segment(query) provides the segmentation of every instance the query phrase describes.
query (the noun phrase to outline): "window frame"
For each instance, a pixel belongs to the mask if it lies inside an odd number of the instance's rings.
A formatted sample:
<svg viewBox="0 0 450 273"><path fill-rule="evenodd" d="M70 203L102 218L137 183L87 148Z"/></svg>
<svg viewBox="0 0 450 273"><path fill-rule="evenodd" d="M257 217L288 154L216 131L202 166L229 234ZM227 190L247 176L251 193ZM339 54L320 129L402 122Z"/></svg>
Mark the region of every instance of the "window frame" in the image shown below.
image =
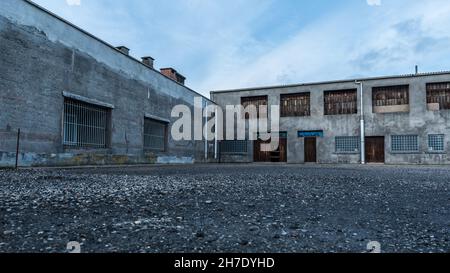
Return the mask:
<svg viewBox="0 0 450 273"><path fill-rule="evenodd" d="M428 134L427 138L428 152L431 153L445 153L446 149L445 140L445 134ZM432 149L431 140L432 137L442 137L442 150L434 150Z"/></svg>
<svg viewBox="0 0 450 273"><path fill-rule="evenodd" d="M249 148L248 141L244 140L225 140L220 142L220 152L221 154L230 155L244 155L248 154ZM227 144L232 144L233 148L232 151L224 151L224 145L226 145ZM238 147L241 145L244 149L241 150L243 151L239 151L234 147ZM240 143L240 145L237 145L237 143Z"/></svg>
<svg viewBox="0 0 450 273"><path fill-rule="evenodd" d="M328 90L324 91L323 95L324 107L323 105L324 112L324 116L348 115L354 115L358 114L358 93L356 88L354 89L332 90ZM348 111L348 113L339 113L339 110L336 110L337 108L333 111L329 110L329 105L337 105L344 104L346 103L350 103L354 104L354 106L351 111ZM329 101L333 100L330 98L333 94L337 95L339 94L344 96L345 97L349 94L355 99L353 100L345 101L345 100L337 102L332 103Z"/></svg>
<svg viewBox="0 0 450 273"><path fill-rule="evenodd" d="M111 148L111 142L112 134L111 130L112 116L112 109L101 105L91 103L81 100L64 96L63 102L62 123L62 144L64 149L73 150L93 149L100 150ZM94 138L94 134L93 130L102 130L100 139L102 139L104 143L88 143L87 138L94 139L100 135L97 134ZM88 119L84 116L80 119L79 116L90 112L94 112L98 115L94 118ZM66 134L67 132L72 129L71 137ZM72 122L68 122L68 116L71 116ZM69 123L70 123L72 128L67 127ZM67 141L69 137L72 141ZM81 122L77 122L80 120L84 120Z"/></svg>
<svg viewBox="0 0 450 273"><path fill-rule="evenodd" d="M431 83L427 83L426 86L426 94L427 104L439 103L439 109L440 111L445 110L450 110L450 82L433 82ZM433 97L432 93L440 93L434 96ZM442 105L442 100L445 100L444 105ZM445 84L446 88L442 88ZM434 87L436 88L431 88Z"/></svg>
<svg viewBox="0 0 450 273"><path fill-rule="evenodd" d="M361 150L361 137L359 136L336 136L335 139L335 153L338 154L359 154ZM349 141L350 139L353 141L355 141L357 149L352 151L348 151L338 150L338 140L340 140ZM348 144L348 143L349 142L345 143Z"/></svg>
<svg viewBox="0 0 450 273"><path fill-rule="evenodd" d="M376 86L372 88L372 105L373 113L378 113L374 110L379 107L405 106L410 106L411 103L410 86L408 83L403 85L380 86ZM406 92L406 99L400 95L400 98L396 98L394 92L399 92L396 94L401 94L401 92ZM398 103L399 100L406 100L408 103ZM389 103L389 101L394 101L397 100L397 103ZM384 96L384 99L379 99L378 96ZM377 104L381 101L385 103ZM390 113L396 113L394 112L387 112Z"/></svg>
<svg viewBox="0 0 450 273"><path fill-rule="evenodd" d="M269 114L268 101L268 95L264 95L260 96L252 96L242 97L240 98L243 109L244 109L250 105L252 105L256 106L257 112L257 119L258 119L262 118L260 115L260 106L267 106L267 110L266 117L263 117L264 118L268 118ZM245 113L242 113L244 119L246 120L250 120L251 118L249 114L244 112ZM251 102L262 102L264 103L260 103L254 104Z"/></svg>
<svg viewBox="0 0 450 273"><path fill-rule="evenodd" d="M390 145L391 153L394 154L419 154L420 152L420 142L419 135L410 134L408 135L391 135L390 140ZM402 137L404 138L409 137L413 137L416 139L417 143L417 149L415 150L398 150L394 149L394 138L396 137ZM403 146L407 146L406 144L402 144L404 145ZM403 145L399 145L400 146L402 146Z"/></svg>
<svg viewBox="0 0 450 273"><path fill-rule="evenodd" d="M143 136L143 148L144 152L160 152L162 153L167 152L168 148L168 128L170 123L169 122L156 119L148 117L144 117ZM158 135L146 134L146 130L147 126L146 122L150 122L154 124L162 125L163 126L164 134L163 139L164 147L161 148L151 147L146 146L146 137L155 137L162 138Z"/></svg>
<svg viewBox="0 0 450 273"><path fill-rule="evenodd" d="M285 94L281 94L280 97L280 117L284 118L293 117L307 117L311 116L311 92L299 92L301 93ZM289 102L290 98L293 102L294 100L297 105L297 103L301 104L301 102L306 100L307 101L307 105L305 110L301 111L298 109L295 111L290 112L286 110L285 106L285 102Z"/></svg>

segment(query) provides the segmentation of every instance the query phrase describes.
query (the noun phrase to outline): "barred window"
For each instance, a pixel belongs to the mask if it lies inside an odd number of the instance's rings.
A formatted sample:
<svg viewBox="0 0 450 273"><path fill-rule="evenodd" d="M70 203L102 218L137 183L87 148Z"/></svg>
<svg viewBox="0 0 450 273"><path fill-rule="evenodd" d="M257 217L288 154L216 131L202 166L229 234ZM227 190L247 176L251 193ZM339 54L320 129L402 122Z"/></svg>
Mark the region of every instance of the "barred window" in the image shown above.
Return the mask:
<svg viewBox="0 0 450 273"><path fill-rule="evenodd" d="M429 150L432 152L441 152L445 150L445 147L444 142L445 136L442 134L432 134L428 136L428 142Z"/></svg>
<svg viewBox="0 0 450 273"><path fill-rule="evenodd" d="M344 137L336 137L335 141L336 149L336 153L358 153L360 149L360 138L357 136L346 136Z"/></svg>
<svg viewBox="0 0 450 273"><path fill-rule="evenodd" d="M159 151L164 152L166 149L167 127L167 123L148 118L144 118L144 149L146 150Z"/></svg>
<svg viewBox="0 0 450 273"><path fill-rule="evenodd" d="M391 148L392 152L417 152L419 151L419 147L418 136L416 135L393 135L395 136L391 136Z"/></svg>
<svg viewBox="0 0 450 273"><path fill-rule="evenodd" d="M281 95L280 99L281 109L281 117L293 117L310 116L310 93L300 93L298 94L289 94Z"/></svg>
<svg viewBox="0 0 450 273"><path fill-rule="evenodd" d="M257 116L259 120L261 114L268 116L268 112L264 113L263 114L261 109L260 111L261 106L266 106L267 108L268 102L268 97L266 96L260 96L256 97L245 97L241 98L241 104L244 108L244 109L251 105L253 105L255 106L257 111ZM250 115L247 113L245 113L245 119L250 119Z"/></svg>
<svg viewBox="0 0 450 273"><path fill-rule="evenodd" d="M431 83L427 84L427 103L430 104L435 104L433 103L439 104L439 109L450 109L450 82L446 82L448 83Z"/></svg>
<svg viewBox="0 0 450 273"><path fill-rule="evenodd" d="M238 153L246 154L248 151L248 146L247 141L243 140L238 140L236 141L223 141L220 143L220 147L221 153L226 154L240 154Z"/></svg>
<svg viewBox="0 0 450 273"><path fill-rule="evenodd" d="M350 90L329 91L325 91L324 96L324 111L325 115L334 115L357 114L357 89L352 89Z"/></svg>
<svg viewBox="0 0 450 273"><path fill-rule="evenodd" d="M78 148L107 148L109 136L110 109L72 99L65 98L64 102L63 133L63 145Z"/></svg>
<svg viewBox="0 0 450 273"><path fill-rule="evenodd" d="M373 88L372 97L373 107L388 106L405 105L409 105L409 85L402 85L400 86L376 87Z"/></svg>

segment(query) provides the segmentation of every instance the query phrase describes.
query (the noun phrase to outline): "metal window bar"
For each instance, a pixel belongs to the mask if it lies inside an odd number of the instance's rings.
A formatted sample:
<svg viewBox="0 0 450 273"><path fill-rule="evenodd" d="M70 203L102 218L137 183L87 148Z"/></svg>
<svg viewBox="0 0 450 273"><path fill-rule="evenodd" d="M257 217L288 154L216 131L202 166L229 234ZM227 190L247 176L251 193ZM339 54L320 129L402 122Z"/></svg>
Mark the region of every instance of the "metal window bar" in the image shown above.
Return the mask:
<svg viewBox="0 0 450 273"><path fill-rule="evenodd" d="M70 99L65 99L64 104L64 114L63 145L78 148L107 148L107 132L109 109Z"/></svg>
<svg viewBox="0 0 450 273"><path fill-rule="evenodd" d="M144 149L147 150L160 151L162 152L166 150L166 135L167 123L158 121L152 119L144 118Z"/></svg>
<svg viewBox="0 0 450 273"><path fill-rule="evenodd" d="M401 86L375 87L373 88L372 97L373 107L385 106L406 105L410 104L409 103L409 85L403 85Z"/></svg>
<svg viewBox="0 0 450 273"><path fill-rule="evenodd" d="M431 83L427 84L427 103L438 103L440 107L441 110L448 109L450 109L450 82L446 82L448 83Z"/></svg>
<svg viewBox="0 0 450 273"><path fill-rule="evenodd" d="M324 96L324 109L325 115L336 115L357 114L357 89L352 89L350 90L329 91L325 91Z"/></svg>
<svg viewBox="0 0 450 273"><path fill-rule="evenodd" d="M433 134L428 136L428 142L429 150L433 152L441 152L445 150L445 145L444 141L445 137L443 134Z"/></svg>
<svg viewBox="0 0 450 273"><path fill-rule="evenodd" d="M343 136L345 137L336 137L336 144L335 142L336 148L336 153L358 153L360 148L360 137L358 136L347 136L349 137Z"/></svg>
<svg viewBox="0 0 450 273"><path fill-rule="evenodd" d="M235 141L221 141L220 146L220 150L222 154L246 154L248 151L248 145L247 141L244 141L239 140Z"/></svg>
<svg viewBox="0 0 450 273"><path fill-rule="evenodd" d="M415 152L419 151L418 135L395 135L395 136L391 136L391 148L393 152Z"/></svg>

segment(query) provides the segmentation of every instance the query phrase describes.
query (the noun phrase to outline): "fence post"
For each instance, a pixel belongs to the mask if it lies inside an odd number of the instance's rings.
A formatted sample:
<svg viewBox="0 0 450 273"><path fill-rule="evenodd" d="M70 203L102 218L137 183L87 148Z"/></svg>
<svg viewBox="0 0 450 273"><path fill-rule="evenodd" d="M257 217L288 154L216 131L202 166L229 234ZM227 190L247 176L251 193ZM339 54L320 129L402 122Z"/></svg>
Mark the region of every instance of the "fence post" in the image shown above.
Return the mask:
<svg viewBox="0 0 450 273"><path fill-rule="evenodd" d="M18 168L19 150L20 146L20 135L21 131L19 127L17 137L16 156L16 160L15 167L16 171Z"/></svg>

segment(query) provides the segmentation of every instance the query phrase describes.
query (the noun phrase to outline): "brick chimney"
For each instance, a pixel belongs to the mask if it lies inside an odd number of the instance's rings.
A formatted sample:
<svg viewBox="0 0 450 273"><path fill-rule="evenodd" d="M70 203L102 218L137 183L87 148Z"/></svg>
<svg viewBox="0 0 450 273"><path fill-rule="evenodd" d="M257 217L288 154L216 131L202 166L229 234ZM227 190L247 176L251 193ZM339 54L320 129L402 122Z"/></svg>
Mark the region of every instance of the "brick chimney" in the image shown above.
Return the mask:
<svg viewBox="0 0 450 273"><path fill-rule="evenodd" d="M130 49L124 46L120 46L115 48L117 49L123 53L127 55L129 55Z"/></svg>
<svg viewBox="0 0 450 273"><path fill-rule="evenodd" d="M162 68L161 71L162 74L183 85L185 84L185 82L186 78L182 75L178 73L175 69L171 68Z"/></svg>
<svg viewBox="0 0 450 273"><path fill-rule="evenodd" d="M142 58L142 63L152 68L154 68L154 59L151 57L142 57L141 60Z"/></svg>

